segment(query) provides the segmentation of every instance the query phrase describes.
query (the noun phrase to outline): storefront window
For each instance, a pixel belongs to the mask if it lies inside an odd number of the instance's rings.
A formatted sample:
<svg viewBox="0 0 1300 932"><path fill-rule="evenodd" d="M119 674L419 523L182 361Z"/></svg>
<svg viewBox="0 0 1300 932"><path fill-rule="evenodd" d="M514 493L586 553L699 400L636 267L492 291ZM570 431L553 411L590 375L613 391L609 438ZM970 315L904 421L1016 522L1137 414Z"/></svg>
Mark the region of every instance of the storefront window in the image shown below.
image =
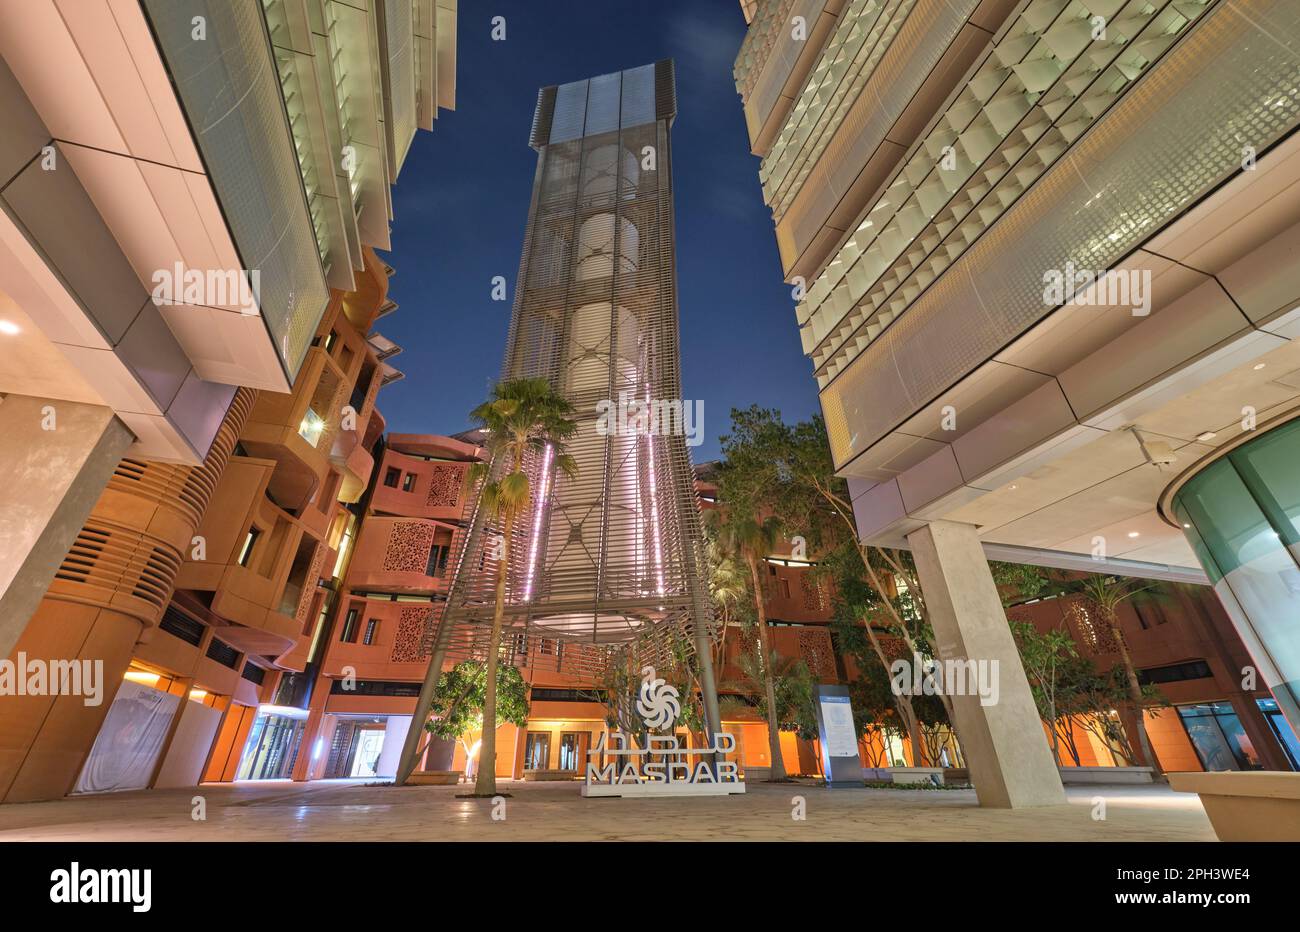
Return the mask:
<svg viewBox="0 0 1300 932"><path fill-rule="evenodd" d="M1208 771L1247 770L1263 769L1259 759L1237 716L1230 703L1217 702L1178 706L1177 710L1204 769Z"/></svg>
<svg viewBox="0 0 1300 932"><path fill-rule="evenodd" d="M237 777L241 780L287 779L291 777L293 767L297 757L305 725L305 718L296 718L270 713L260 712L251 729Z"/></svg>
<svg viewBox="0 0 1300 932"><path fill-rule="evenodd" d="M1258 699L1257 704L1286 755L1292 770L1300 770L1300 740L1280 712L1276 699Z"/></svg>

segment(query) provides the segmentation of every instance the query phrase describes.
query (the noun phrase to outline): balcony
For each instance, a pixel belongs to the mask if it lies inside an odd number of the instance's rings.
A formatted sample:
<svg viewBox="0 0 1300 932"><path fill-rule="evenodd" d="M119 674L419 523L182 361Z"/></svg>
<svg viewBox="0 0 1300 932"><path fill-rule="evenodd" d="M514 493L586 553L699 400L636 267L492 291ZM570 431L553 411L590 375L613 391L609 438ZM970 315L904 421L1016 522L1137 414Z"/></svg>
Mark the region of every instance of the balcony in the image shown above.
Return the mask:
<svg viewBox="0 0 1300 932"><path fill-rule="evenodd" d="M396 518L376 515L364 521L356 546L347 580L348 588L357 591L373 591L429 594L445 592L450 580L450 556L460 532L459 527L450 523L418 518Z"/></svg>
<svg viewBox="0 0 1300 932"><path fill-rule="evenodd" d="M269 493L285 510L298 511L304 508L324 484L329 470L329 453L339 429L343 394L347 387L344 373L322 345L310 349L294 391L290 395L261 393L241 435L241 444L253 456L272 460L278 464L268 486Z"/></svg>

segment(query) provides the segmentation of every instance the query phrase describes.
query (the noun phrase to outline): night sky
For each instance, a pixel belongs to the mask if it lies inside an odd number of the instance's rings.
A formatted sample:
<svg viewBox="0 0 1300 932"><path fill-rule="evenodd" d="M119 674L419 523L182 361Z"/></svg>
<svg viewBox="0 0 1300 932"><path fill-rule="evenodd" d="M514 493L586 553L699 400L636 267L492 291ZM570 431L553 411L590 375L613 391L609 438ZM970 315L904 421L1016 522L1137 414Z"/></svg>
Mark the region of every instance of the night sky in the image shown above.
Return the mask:
<svg viewBox="0 0 1300 932"><path fill-rule="evenodd" d="M811 366L800 350L789 286L783 284L770 214L762 201L756 156L751 155L731 69L746 27L736 0L462 0L459 13L457 111L441 111L432 133L418 132L394 191L393 251L384 256L396 270L389 294L401 307L376 327L405 350L392 361L407 377L383 390L378 403L392 432L452 434L468 427L467 413L482 400L500 371L511 303L491 301L491 278L503 274L514 289L537 155L527 145L537 89L670 58L676 61L679 113L672 129L684 398L704 401L704 443L691 451L695 463L718 457L718 436L726 432L731 408L755 404L780 409L788 421L807 418L818 406ZM490 19L506 16L507 40L492 41Z"/></svg>

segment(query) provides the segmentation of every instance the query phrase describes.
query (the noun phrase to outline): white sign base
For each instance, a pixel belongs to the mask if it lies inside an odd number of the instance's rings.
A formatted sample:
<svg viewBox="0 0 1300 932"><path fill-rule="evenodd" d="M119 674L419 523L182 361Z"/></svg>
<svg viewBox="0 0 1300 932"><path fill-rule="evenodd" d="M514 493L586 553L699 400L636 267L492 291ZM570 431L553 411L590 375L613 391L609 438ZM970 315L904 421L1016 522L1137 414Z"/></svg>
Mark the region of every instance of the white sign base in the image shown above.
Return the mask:
<svg viewBox="0 0 1300 932"><path fill-rule="evenodd" d="M745 784L741 782L732 782L720 783L675 781L670 783L662 781L649 781L640 783L614 784L585 784L580 789L583 797L670 797L693 796L721 796L745 793Z"/></svg>

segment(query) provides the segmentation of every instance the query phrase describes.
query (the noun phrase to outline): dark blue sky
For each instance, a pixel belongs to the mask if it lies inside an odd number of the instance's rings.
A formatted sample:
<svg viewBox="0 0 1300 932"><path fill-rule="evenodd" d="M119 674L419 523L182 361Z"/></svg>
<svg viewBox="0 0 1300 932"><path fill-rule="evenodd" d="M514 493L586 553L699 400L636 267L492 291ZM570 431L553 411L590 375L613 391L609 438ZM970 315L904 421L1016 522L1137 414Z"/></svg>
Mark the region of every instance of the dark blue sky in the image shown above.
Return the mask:
<svg viewBox="0 0 1300 932"><path fill-rule="evenodd" d="M679 114L672 129L684 398L704 400L704 443L691 451L696 463L718 456L718 436L727 431L730 408L758 404L779 409L788 421L809 417L818 404L810 365L800 350L789 287L783 283L769 211L761 200L757 159L749 153L742 108L730 73L746 27L737 0L462 0L459 13L457 111L441 113L432 133L418 133L394 191L393 251L385 256L397 271L389 294L402 306L377 327L405 349L394 361L407 378L386 388L378 401L392 432L454 433L467 427L467 412L482 401L500 368L511 303L490 300L491 278L504 274L513 294L537 155L526 145L538 88L671 58L676 60ZM506 16L507 40L492 41L490 19Z"/></svg>

